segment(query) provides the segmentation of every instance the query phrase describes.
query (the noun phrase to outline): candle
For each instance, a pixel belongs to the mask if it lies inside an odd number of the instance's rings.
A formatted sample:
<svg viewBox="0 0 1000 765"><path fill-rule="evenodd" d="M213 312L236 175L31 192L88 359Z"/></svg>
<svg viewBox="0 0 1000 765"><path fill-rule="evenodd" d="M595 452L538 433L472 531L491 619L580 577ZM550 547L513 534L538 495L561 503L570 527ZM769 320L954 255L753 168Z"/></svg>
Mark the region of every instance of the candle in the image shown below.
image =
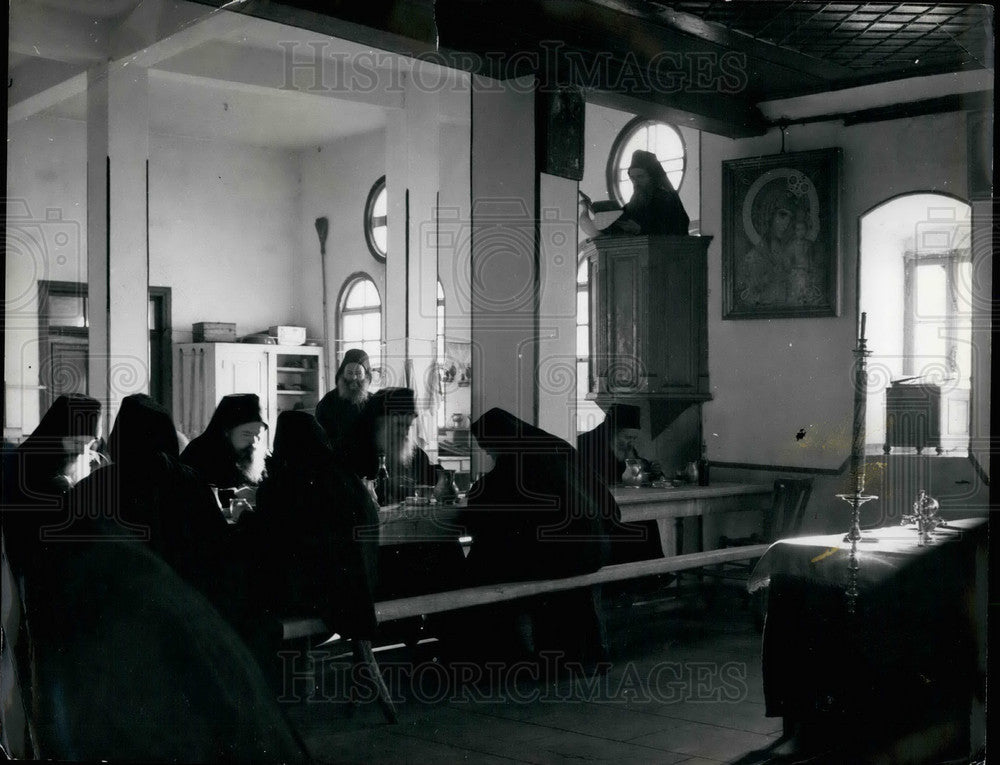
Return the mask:
<svg viewBox="0 0 1000 765"><path fill-rule="evenodd" d="M864 493L865 469L864 464L865 452L867 381L867 375L865 357L865 342L866 312L861 315L860 335L855 353L857 359L856 364L853 431L851 459L851 471L854 482L854 491L858 496Z"/></svg>

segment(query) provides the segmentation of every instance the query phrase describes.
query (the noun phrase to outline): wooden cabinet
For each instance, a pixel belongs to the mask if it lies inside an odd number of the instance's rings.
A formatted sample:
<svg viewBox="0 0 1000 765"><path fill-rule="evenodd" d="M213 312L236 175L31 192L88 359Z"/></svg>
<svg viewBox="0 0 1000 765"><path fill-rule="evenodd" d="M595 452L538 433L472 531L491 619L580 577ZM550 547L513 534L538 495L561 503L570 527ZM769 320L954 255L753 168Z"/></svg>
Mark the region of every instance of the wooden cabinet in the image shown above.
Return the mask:
<svg viewBox="0 0 1000 765"><path fill-rule="evenodd" d="M889 453L894 446L916 447L918 455L927 446L934 446L938 454L942 453L941 440L941 389L938 385L926 383L912 384L898 381L891 384L886 393L886 441L884 447L885 453Z"/></svg>
<svg viewBox="0 0 1000 765"><path fill-rule="evenodd" d="M272 438L278 417L281 411L300 409L312 412L326 390L322 349L316 347L238 344L234 343L187 343L174 346L174 413L177 427L191 439L204 431L221 397L234 393L253 393L259 396L265 419L269 426L269 442Z"/></svg>
<svg viewBox="0 0 1000 765"><path fill-rule="evenodd" d="M626 400L632 397L665 399L688 404L709 399L707 325L707 248L712 237L682 236L618 236L597 238L584 249L589 262L590 356L588 397L599 401Z"/></svg>

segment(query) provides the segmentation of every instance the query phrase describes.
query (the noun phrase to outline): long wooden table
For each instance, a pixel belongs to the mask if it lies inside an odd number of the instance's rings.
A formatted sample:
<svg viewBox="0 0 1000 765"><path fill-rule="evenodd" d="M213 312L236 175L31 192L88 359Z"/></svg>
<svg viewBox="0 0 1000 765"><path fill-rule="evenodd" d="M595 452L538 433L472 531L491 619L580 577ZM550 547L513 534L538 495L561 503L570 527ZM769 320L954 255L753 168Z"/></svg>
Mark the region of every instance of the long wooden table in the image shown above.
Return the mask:
<svg viewBox="0 0 1000 765"><path fill-rule="evenodd" d="M659 529L662 547L666 556L682 553L679 530L683 519L723 513L762 510L767 506L772 492L772 485L718 482L706 487L686 485L672 488L612 487L611 492L620 506L623 522L655 520ZM457 539L466 533L457 520L463 505L439 505L435 504L413 505L402 503L381 508L379 512L379 540L381 545L394 545L422 541L445 541Z"/></svg>
<svg viewBox="0 0 1000 765"><path fill-rule="evenodd" d="M708 487L687 486L665 489L616 487L611 490L619 504L624 522L655 520L659 527L665 558L605 566L594 573L551 580L492 584L375 603L379 622L498 602L540 594L685 570L739 560L754 559L763 554L768 546L764 545L685 553L677 548L677 526L687 518L740 511L755 511L767 506L773 488L766 484L716 483ZM381 546L430 541L454 541L466 533L457 521L462 505L414 505L403 503L380 508L378 529L360 529L359 537L377 533ZM293 618L282 619L283 638L291 639L317 635L329 635L329 631L319 618Z"/></svg>

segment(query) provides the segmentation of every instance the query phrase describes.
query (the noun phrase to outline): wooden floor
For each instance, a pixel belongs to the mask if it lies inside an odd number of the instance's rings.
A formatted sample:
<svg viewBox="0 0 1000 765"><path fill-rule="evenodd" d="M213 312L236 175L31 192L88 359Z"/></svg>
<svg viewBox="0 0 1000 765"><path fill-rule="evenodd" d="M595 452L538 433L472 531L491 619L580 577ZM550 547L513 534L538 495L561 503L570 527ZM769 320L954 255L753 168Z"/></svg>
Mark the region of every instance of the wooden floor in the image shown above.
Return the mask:
<svg viewBox="0 0 1000 765"><path fill-rule="evenodd" d="M341 660L327 660L319 687L304 680L286 688L285 710L315 759L325 762L458 763L544 763L583 762L712 764L737 761L764 762L751 754L774 744L781 731L781 720L765 717L761 685L760 640L745 605L736 595L722 594L709 609L703 603L685 606L675 599L615 609L609 624L614 666L606 675L588 680L567 678L558 668L497 668L489 681L474 677L474 667L435 662L438 645L431 640L413 651L389 650L378 655L397 702L400 724L388 725L373 702L352 708L343 701Z"/></svg>

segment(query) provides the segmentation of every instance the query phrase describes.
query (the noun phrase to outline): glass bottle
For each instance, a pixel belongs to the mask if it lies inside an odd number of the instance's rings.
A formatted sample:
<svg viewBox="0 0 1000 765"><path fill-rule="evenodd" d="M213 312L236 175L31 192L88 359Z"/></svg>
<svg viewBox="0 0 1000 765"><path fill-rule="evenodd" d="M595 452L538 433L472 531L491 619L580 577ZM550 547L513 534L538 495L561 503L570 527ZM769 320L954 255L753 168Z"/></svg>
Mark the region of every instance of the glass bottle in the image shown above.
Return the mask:
<svg viewBox="0 0 1000 765"><path fill-rule="evenodd" d="M389 487L389 474L387 468L385 454L378 454L379 462L375 478L374 485L377 500L379 505L383 506L388 503Z"/></svg>
<svg viewBox="0 0 1000 765"><path fill-rule="evenodd" d="M709 466L707 454L707 444L703 441L701 444L701 450L700 457L697 463L698 473L698 485L703 486L709 486Z"/></svg>

